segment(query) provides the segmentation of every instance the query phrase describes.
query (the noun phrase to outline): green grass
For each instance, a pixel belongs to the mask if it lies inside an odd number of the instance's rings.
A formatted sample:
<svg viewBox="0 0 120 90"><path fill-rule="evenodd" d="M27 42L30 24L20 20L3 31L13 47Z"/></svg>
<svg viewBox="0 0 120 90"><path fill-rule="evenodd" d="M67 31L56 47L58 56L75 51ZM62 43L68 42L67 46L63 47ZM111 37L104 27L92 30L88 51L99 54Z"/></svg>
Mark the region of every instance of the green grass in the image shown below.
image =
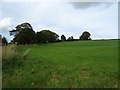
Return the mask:
<svg viewBox="0 0 120 90"><path fill-rule="evenodd" d="M18 67L15 67L11 69L8 69L8 72L7 72L3 70L3 88L18 88L16 87L25 88L117 88L118 74L118 41L116 40L110 40L106 41L81 41L71 42L53 43L49 44L31 45L19 46L18 45L19 55L23 55L28 48L30 50L29 51L26 56L26 57L23 62L23 64ZM9 74L11 70L12 72L13 73ZM19 59L22 60L22 58Z"/></svg>

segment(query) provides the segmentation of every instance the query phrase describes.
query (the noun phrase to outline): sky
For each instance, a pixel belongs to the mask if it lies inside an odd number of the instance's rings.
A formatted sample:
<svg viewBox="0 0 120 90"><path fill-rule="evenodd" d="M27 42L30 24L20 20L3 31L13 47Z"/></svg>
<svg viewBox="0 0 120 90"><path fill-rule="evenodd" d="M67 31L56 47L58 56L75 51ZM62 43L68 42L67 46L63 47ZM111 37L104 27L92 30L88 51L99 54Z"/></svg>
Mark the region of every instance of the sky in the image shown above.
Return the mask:
<svg viewBox="0 0 120 90"><path fill-rule="evenodd" d="M18 25L27 22L31 24L33 28L36 32L47 29L48 30L50 30L56 33L60 36L63 34L68 38L68 37L72 36L77 39L78 39L81 34L85 31L87 31L91 33L91 38L94 39L114 39L118 38L118 3L116 2L2 2L1 4L0 2L0 7L2 7L2 8L0 16L0 33L8 39L9 42L14 37L9 35L9 31L16 28L15 27Z"/></svg>

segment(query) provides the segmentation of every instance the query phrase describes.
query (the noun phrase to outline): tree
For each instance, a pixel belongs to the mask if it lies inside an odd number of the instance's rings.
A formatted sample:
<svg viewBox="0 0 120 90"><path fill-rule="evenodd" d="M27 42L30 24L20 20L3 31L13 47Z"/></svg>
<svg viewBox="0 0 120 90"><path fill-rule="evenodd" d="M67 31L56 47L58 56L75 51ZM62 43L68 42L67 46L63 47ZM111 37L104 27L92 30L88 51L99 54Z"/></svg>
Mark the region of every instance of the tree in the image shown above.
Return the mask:
<svg viewBox="0 0 120 90"><path fill-rule="evenodd" d="M80 37L80 40L91 40L90 36L92 35L88 32L86 30L85 33L84 31Z"/></svg>
<svg viewBox="0 0 120 90"><path fill-rule="evenodd" d="M2 45L3 45L7 46L8 44L8 42L6 38L4 36L2 39Z"/></svg>
<svg viewBox="0 0 120 90"><path fill-rule="evenodd" d="M28 44L35 43L35 37L36 39L35 34L35 32L31 30L27 29L29 30L25 29L23 30L16 35L15 34L15 39L14 37L13 42L17 42L17 44Z"/></svg>
<svg viewBox="0 0 120 90"><path fill-rule="evenodd" d="M43 30L41 31L36 33L37 41L37 43L44 43L51 42L52 43L57 41L59 36L55 33L49 30Z"/></svg>
<svg viewBox="0 0 120 90"><path fill-rule="evenodd" d="M66 40L71 41L73 41L74 40L73 36L71 36Z"/></svg>
<svg viewBox="0 0 120 90"><path fill-rule="evenodd" d="M18 24L15 28L17 29L10 31L10 35L14 35L14 37L13 42L19 44L28 44L35 43L36 39L35 31L33 30L32 26L28 23L23 23L19 25Z"/></svg>
<svg viewBox="0 0 120 90"><path fill-rule="evenodd" d="M61 41L66 41L66 37L63 35L61 35Z"/></svg>

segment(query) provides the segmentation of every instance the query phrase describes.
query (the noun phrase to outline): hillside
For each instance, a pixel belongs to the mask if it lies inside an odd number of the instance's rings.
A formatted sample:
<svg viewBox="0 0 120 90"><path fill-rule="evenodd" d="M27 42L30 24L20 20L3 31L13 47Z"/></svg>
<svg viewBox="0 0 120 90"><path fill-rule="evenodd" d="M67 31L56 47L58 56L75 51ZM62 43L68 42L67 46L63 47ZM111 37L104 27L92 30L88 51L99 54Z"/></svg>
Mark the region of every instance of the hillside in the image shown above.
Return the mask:
<svg viewBox="0 0 120 90"><path fill-rule="evenodd" d="M10 88L20 87L23 88L74 88L113 88L117 87L118 71L118 41L116 40L107 40L103 41L80 41L70 42L52 43L48 44L32 45L18 46L18 51L21 56L25 53L25 51L29 49L29 51L26 56L24 60L21 58L17 61L22 61L24 62L20 65L10 69L7 69L3 70L3 88L9 87Z"/></svg>

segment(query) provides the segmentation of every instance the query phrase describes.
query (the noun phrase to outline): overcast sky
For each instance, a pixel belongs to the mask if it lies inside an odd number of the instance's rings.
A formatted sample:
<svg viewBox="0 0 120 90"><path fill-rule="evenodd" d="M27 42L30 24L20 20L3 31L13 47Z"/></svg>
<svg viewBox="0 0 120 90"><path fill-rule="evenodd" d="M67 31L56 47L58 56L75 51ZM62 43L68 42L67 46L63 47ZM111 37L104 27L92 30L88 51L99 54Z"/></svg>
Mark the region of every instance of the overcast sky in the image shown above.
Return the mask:
<svg viewBox="0 0 120 90"><path fill-rule="evenodd" d="M3 2L5 3L0 3L0 8L2 5L2 14L0 14L0 30L2 30L2 35L6 36L8 40L12 39L13 38L9 36L9 31L13 29L19 24L26 22L30 23L35 31L40 31L46 29L48 29L52 31L57 33L60 37L63 33L68 39L69 36L73 36L74 38L78 39L82 32L87 31L91 33L91 38L94 39L101 39L118 38L118 3L116 2L72 2Z"/></svg>

